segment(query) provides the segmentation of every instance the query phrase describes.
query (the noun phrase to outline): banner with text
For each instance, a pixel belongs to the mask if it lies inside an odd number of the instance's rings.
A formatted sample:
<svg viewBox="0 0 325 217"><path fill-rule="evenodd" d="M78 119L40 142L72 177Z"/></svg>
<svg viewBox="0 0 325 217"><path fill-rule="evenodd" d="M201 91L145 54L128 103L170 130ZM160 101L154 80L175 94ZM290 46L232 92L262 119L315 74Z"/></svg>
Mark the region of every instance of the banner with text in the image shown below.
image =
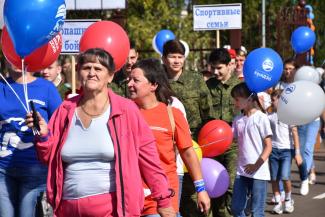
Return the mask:
<svg viewBox="0 0 325 217"><path fill-rule="evenodd" d="M125 9L126 7L126 0L81 0L65 0L67 10L98 10L117 9Z"/></svg>
<svg viewBox="0 0 325 217"><path fill-rule="evenodd" d="M242 3L230 4L206 5L193 5L193 28L195 31L206 30L215 30L238 29L242 28Z"/></svg>
<svg viewBox="0 0 325 217"><path fill-rule="evenodd" d="M65 20L61 33L62 33L62 39L63 41L61 54L66 54L79 53L79 45L80 39L85 30L92 24L100 20Z"/></svg>

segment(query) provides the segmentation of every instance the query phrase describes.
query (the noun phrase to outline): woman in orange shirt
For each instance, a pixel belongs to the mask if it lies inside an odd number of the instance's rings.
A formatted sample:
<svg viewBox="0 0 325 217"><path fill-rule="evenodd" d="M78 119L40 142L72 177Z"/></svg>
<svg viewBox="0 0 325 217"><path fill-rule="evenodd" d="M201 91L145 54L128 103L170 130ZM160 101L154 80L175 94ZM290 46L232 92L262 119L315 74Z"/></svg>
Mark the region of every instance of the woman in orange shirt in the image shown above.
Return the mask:
<svg viewBox="0 0 325 217"><path fill-rule="evenodd" d="M192 141L189 126L181 111L175 108L170 108L172 115L168 114L168 106L172 101L172 92L162 65L158 59L145 59L136 63L133 67L128 79L128 84L129 96L138 106L142 114L153 132L156 139L157 147L162 166L166 173L170 186L175 192L172 202L173 207L177 212L178 208L178 178L176 170L176 156L175 147L177 148L194 182L198 196L198 206L201 211L207 213L210 207L210 200L204 186L199 161L192 146ZM156 202L150 198L150 191L145 185L144 189L146 198L144 210L141 216L157 216L156 206Z"/></svg>

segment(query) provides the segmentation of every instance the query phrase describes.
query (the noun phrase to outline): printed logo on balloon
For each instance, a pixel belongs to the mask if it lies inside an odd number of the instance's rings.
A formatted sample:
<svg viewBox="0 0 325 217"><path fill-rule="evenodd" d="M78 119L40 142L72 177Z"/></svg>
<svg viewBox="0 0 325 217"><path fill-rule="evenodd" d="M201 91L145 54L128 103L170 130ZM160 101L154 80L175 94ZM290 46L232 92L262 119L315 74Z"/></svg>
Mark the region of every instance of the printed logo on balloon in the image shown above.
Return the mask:
<svg viewBox="0 0 325 217"><path fill-rule="evenodd" d="M281 94L280 99L284 102L282 103L288 104L288 98L285 96L288 95L294 92L296 88L296 85L294 84L290 84L292 85L287 86L284 91L284 93L287 95Z"/></svg>
<svg viewBox="0 0 325 217"><path fill-rule="evenodd" d="M291 125L301 125L306 124L311 122L321 115L324 110L325 106L325 95L323 91L320 86L310 81L301 80L293 83L288 86L281 94L279 102L277 111L279 119L282 122Z"/></svg>
<svg viewBox="0 0 325 217"><path fill-rule="evenodd" d="M243 71L244 75L245 81L249 89L253 92L260 92L266 90L271 87L275 85L279 80L282 74L283 69L283 65L282 60L279 54L273 50L269 48L258 48L249 53L244 63Z"/></svg>
<svg viewBox="0 0 325 217"><path fill-rule="evenodd" d="M293 93L296 88L296 85L295 84L291 84L293 85L289 85L286 89L285 87L285 92L286 94L290 94Z"/></svg>
<svg viewBox="0 0 325 217"><path fill-rule="evenodd" d="M4 4L4 19L9 35L12 40L14 47L16 53L22 58L26 57L34 51L47 43L55 36L59 33L63 25L66 14L65 0L23 0L6 0Z"/></svg>
<svg viewBox="0 0 325 217"><path fill-rule="evenodd" d="M27 71L32 72L43 70L49 66L58 58L61 51L62 45L62 37L61 33L59 33L47 43L40 47L36 49L30 54L24 57L25 62L24 63ZM19 69L23 69L21 64L22 60L20 56L16 52L12 41L7 30L6 26L4 26L1 37L2 51L7 61Z"/></svg>
<svg viewBox="0 0 325 217"><path fill-rule="evenodd" d="M53 29L49 34L47 37L48 40L50 40L59 32L60 32L63 26L65 18L66 18L66 6L67 5L63 4L58 7L57 13L55 17L56 20L57 18L57 21Z"/></svg>
<svg viewBox="0 0 325 217"><path fill-rule="evenodd" d="M263 62L262 67L265 71L270 72L272 69L273 71L273 62L270 60L268 59Z"/></svg>

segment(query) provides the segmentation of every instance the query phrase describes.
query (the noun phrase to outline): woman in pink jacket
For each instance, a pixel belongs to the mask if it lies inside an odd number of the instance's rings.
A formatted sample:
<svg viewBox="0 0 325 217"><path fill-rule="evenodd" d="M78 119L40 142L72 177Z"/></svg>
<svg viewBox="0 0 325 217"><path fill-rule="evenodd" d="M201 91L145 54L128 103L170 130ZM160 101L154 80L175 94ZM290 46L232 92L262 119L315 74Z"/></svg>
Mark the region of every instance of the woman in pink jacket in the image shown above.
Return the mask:
<svg viewBox="0 0 325 217"><path fill-rule="evenodd" d="M134 103L113 93L106 85L113 79L115 69L112 57L104 50L95 48L87 50L79 56L77 68L83 90L82 94L64 102L56 111L47 126L43 118L38 114L40 129L37 146L37 151L40 159L48 165L47 192L48 199L53 208L55 216L110 216L127 217L140 216L144 200L141 175L150 188L153 198L158 202L158 211L163 217L175 216L175 212L171 207L170 201L173 191L169 189L166 177L160 166L160 162L156 147L154 138L151 131L141 116L137 107ZM26 120L29 127L34 127L32 114L28 114Z"/></svg>

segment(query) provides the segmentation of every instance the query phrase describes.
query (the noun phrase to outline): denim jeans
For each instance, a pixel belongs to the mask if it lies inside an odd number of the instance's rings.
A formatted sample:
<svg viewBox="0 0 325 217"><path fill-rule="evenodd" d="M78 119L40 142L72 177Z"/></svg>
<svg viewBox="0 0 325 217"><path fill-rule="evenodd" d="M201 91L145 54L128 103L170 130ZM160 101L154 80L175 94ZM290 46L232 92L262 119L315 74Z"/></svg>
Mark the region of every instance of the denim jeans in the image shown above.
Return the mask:
<svg viewBox="0 0 325 217"><path fill-rule="evenodd" d="M33 165L32 167L18 168L0 169L0 216L7 217L13 217L17 216L22 217L34 217L36 214L36 207L37 201L41 199L41 193L45 191L46 184L47 170L46 166L40 165Z"/></svg>
<svg viewBox="0 0 325 217"><path fill-rule="evenodd" d="M312 166L313 162L314 144L315 146L316 141L316 137L320 127L320 120L318 119L304 125L298 126L299 141L300 145L300 150L303 160L301 167L299 167L300 176L302 181L307 179L308 178L308 174Z"/></svg>
<svg viewBox="0 0 325 217"><path fill-rule="evenodd" d="M231 209L234 217L245 217L244 209L245 209L249 192L251 192L251 198L252 202L251 207L251 215L254 217L264 217L265 204L267 193L267 185L268 181L264 180L259 180L242 176L237 175L234 183L232 203Z"/></svg>
<svg viewBox="0 0 325 217"><path fill-rule="evenodd" d="M291 165L293 153L293 150L289 149L284 149L272 148L272 152L269 158L270 169L271 175L271 180L275 181L276 180L290 180L291 170Z"/></svg>
<svg viewBox="0 0 325 217"><path fill-rule="evenodd" d="M178 200L178 204L180 207L180 202L181 198L182 190L183 179L184 175L178 175L179 185L179 189ZM180 211L177 213L177 217L182 217Z"/></svg>

